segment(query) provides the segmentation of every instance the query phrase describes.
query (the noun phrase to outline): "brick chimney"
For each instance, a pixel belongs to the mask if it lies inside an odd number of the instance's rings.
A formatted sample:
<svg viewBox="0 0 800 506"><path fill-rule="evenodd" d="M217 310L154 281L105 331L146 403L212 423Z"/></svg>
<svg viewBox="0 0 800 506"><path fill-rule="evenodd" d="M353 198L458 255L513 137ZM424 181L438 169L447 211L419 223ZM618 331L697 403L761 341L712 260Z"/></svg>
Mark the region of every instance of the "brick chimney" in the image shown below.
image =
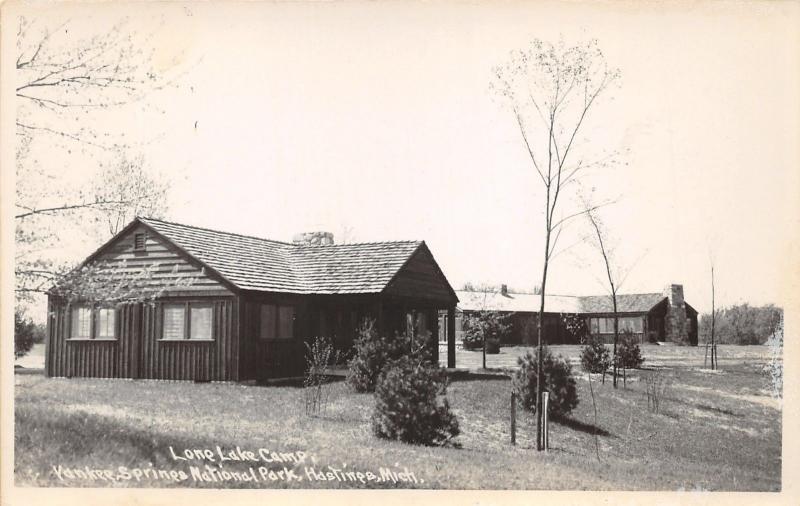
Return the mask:
<svg viewBox="0 0 800 506"><path fill-rule="evenodd" d="M332 232L318 231L316 232L311 232L301 233L294 235L292 240L294 244L310 246L327 246L335 244Z"/></svg>
<svg viewBox="0 0 800 506"><path fill-rule="evenodd" d="M671 284L666 286L663 293L668 299L667 311L665 317L665 340L670 342L681 343L689 343L686 307L684 299L683 286L679 284Z"/></svg>

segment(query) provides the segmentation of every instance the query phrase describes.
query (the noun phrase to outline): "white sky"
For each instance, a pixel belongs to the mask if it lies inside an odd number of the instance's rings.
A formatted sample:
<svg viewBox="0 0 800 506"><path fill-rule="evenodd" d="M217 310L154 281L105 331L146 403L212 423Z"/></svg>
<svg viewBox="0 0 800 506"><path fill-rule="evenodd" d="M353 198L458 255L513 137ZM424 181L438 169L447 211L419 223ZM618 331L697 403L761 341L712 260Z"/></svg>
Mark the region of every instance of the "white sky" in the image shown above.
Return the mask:
<svg viewBox="0 0 800 506"><path fill-rule="evenodd" d="M619 254L625 264L640 256L622 291L660 291L667 282L684 283L687 300L701 312L710 308L709 248L716 254L718 304L782 302L789 289L785 274L798 268L788 262L798 228L799 43L797 3L675 5L488 3L333 3L142 5L127 11L133 26L149 26L163 18L160 48L164 62L181 53L188 71L180 86L154 95L159 111L119 110L108 121L123 128L130 139L161 137L144 151L151 166L181 182L173 192L170 220L286 241L296 232L321 229L339 234L346 225L358 240L425 239L454 288L468 281L532 287L541 281L542 195L512 116L489 94L491 68L534 37L571 42L597 38L609 62L622 70L621 87L594 114L584 133L600 148L629 150L626 165L593 182L601 196L624 195L618 203L602 211L609 229L620 239ZM558 256L549 275L548 294L604 294L598 254L578 248ZM94 4L66 14L89 27L107 25L124 12L120 6ZM73 244L69 254L79 258L96 249L98 243ZM585 223L575 222L565 245L585 230ZM55 24L66 15L63 11L45 13Z"/></svg>

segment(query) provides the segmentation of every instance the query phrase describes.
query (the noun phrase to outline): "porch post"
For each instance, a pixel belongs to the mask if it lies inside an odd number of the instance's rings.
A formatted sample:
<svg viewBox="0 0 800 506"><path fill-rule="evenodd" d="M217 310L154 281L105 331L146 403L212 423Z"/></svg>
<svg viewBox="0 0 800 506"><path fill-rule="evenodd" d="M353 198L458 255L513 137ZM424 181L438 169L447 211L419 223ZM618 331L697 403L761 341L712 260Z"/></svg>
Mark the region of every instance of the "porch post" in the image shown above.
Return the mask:
<svg viewBox="0 0 800 506"><path fill-rule="evenodd" d="M379 336L384 337L384 322L383 299L378 298L375 309L376 315L376 325Z"/></svg>
<svg viewBox="0 0 800 506"><path fill-rule="evenodd" d="M447 310L447 326L446 324L447 332L447 368L456 368L456 353L455 330L455 306L450 306Z"/></svg>

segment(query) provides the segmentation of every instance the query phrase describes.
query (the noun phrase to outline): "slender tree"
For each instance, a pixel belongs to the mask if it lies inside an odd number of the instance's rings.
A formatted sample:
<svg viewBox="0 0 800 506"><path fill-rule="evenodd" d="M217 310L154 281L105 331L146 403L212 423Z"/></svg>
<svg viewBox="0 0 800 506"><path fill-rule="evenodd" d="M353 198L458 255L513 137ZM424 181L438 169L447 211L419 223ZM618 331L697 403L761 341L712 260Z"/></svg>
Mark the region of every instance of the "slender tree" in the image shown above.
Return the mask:
<svg viewBox="0 0 800 506"><path fill-rule="evenodd" d="M717 365L717 350L715 337L716 327L715 291L715 283L714 260L712 256L711 261L711 306L712 304L711 313L711 369L716 371Z"/></svg>
<svg viewBox="0 0 800 506"><path fill-rule="evenodd" d="M492 87L511 109L533 169L544 191L542 206L544 213L544 235L540 305L537 326L537 342L539 361L536 405L537 423L537 450L543 450L542 401L543 374L542 370L543 322L545 308L548 268L553 257L565 222L583 213L563 213L561 205L568 186L576 181L590 168L602 166L614 158L613 154L589 162L585 155L588 142L579 136L598 100L619 77L619 71L608 66L595 40L584 45L566 46L563 41L555 44L536 39L525 49L513 51L506 63L495 68L495 78Z"/></svg>
<svg viewBox="0 0 800 506"><path fill-rule="evenodd" d="M590 199L585 195L581 195L586 218L591 229L592 244L602 257L608 289L612 304L614 334L612 356L613 378L613 386L617 389L618 383L619 355L618 351L620 334L619 327L618 294L628 275L639 260L624 267L616 254L616 247L605 224L600 216L596 206L592 205Z"/></svg>
<svg viewBox="0 0 800 506"><path fill-rule="evenodd" d="M465 338L469 339L480 338L482 348L482 363L483 369L487 368L486 360L487 350L487 339L493 339L502 340L503 336L507 334L511 326L509 321L510 315L502 313L502 308L496 309L490 308L488 302L489 297L495 295L498 291L496 287L485 284L473 285L469 284L467 290L472 292L471 302L479 308L470 314L464 316Z"/></svg>

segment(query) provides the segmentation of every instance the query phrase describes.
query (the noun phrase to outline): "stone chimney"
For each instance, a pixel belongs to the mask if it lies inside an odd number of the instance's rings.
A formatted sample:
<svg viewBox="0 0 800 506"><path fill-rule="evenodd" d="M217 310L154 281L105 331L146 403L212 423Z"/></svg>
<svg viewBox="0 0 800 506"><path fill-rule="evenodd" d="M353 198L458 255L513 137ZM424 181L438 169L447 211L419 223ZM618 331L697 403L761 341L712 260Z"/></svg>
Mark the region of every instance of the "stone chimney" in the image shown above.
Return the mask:
<svg viewBox="0 0 800 506"><path fill-rule="evenodd" d="M507 284L501 284L501 295L504 296L508 296L508 289Z"/></svg>
<svg viewBox="0 0 800 506"><path fill-rule="evenodd" d="M682 285L678 284L670 284L665 287L664 294L668 299L667 311L665 317L665 340L670 342L681 343L689 343L687 320L687 316Z"/></svg>
<svg viewBox="0 0 800 506"><path fill-rule="evenodd" d="M294 244L312 246L328 246L334 244L333 234L329 232L321 231L311 232L301 233L294 235L292 240Z"/></svg>

